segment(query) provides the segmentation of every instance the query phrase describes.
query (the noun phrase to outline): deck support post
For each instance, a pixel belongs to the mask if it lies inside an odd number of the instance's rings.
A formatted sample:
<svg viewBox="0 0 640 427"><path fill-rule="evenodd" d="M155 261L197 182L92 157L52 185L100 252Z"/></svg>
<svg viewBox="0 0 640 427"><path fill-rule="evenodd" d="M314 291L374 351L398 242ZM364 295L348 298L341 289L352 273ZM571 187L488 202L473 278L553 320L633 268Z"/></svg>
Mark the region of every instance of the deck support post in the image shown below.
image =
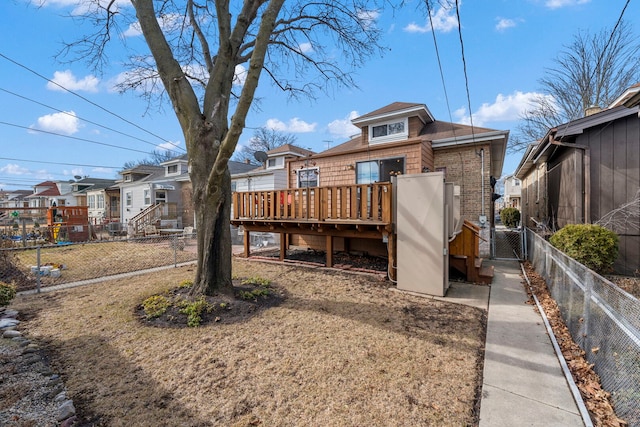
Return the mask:
<svg viewBox="0 0 640 427"><path fill-rule="evenodd" d="M244 247L244 251L243 256L247 259L250 255L250 233L249 231L245 229L244 232L244 237L243 241Z"/></svg>
<svg viewBox="0 0 640 427"><path fill-rule="evenodd" d="M388 277L393 281L397 281L397 271L396 250L397 246L396 235L395 233L389 233L387 242L388 256Z"/></svg>
<svg viewBox="0 0 640 427"><path fill-rule="evenodd" d="M333 267L333 236L327 234L326 239L326 266L330 268Z"/></svg>
<svg viewBox="0 0 640 427"><path fill-rule="evenodd" d="M279 259L280 261L284 261L288 244L288 234L286 233L280 233L280 248Z"/></svg>

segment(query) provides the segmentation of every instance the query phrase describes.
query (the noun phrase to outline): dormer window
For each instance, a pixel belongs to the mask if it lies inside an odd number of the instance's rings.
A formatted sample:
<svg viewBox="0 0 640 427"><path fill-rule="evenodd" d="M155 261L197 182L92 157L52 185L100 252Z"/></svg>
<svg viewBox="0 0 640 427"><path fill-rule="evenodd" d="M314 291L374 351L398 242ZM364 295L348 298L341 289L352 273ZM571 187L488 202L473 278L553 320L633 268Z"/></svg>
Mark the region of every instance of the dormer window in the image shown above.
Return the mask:
<svg viewBox="0 0 640 427"><path fill-rule="evenodd" d="M282 169L284 166L284 159L283 155L278 157L274 157L267 159L266 164L267 169Z"/></svg>
<svg viewBox="0 0 640 427"><path fill-rule="evenodd" d="M126 174L125 176L124 174L124 181L127 182L131 182L132 180L132 176L130 174Z"/></svg>
<svg viewBox="0 0 640 427"><path fill-rule="evenodd" d="M177 174L178 172L178 165L176 164L172 165L168 165L167 168L167 173L168 175L173 174Z"/></svg>
<svg viewBox="0 0 640 427"><path fill-rule="evenodd" d="M408 125L406 117L405 119L380 124L370 125L369 128L369 142L373 144L386 142L397 141L405 139L408 137Z"/></svg>

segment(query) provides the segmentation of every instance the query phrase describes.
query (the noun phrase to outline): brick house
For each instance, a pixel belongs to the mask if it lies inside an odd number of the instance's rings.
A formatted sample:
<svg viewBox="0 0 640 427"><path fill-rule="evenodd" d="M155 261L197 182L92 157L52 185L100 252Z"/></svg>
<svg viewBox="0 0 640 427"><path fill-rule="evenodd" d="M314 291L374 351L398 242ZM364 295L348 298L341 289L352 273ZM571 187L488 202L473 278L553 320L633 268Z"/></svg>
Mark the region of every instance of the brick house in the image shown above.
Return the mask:
<svg viewBox="0 0 640 427"><path fill-rule="evenodd" d="M395 102L386 106L351 120L361 131L348 141L325 151L288 163L289 188L337 186L389 181L392 176L402 174L417 174L427 172L440 171L445 172L446 180L460 187L461 217L481 226L484 240L489 241L489 226L493 218L493 211L491 178L501 176L509 132L441 121L435 119L425 104ZM338 240L335 244L336 250L343 250L348 243L349 249L386 254L385 244L372 245L370 241L345 243ZM307 235L293 237L291 243L313 247L325 245L321 237ZM488 255L488 244L480 250Z"/></svg>

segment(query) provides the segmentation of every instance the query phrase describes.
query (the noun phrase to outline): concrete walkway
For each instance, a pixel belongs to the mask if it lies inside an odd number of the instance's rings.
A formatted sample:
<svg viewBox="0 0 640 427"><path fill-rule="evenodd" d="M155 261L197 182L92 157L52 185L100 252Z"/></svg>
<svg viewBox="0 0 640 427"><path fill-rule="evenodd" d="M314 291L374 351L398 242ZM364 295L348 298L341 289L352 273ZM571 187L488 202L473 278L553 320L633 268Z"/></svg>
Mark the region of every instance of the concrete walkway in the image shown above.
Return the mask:
<svg viewBox="0 0 640 427"><path fill-rule="evenodd" d="M525 303L528 299L523 286L519 264L514 261L493 261L495 273L490 292L482 394L479 427L524 426L585 426L563 373L542 319L533 306Z"/></svg>

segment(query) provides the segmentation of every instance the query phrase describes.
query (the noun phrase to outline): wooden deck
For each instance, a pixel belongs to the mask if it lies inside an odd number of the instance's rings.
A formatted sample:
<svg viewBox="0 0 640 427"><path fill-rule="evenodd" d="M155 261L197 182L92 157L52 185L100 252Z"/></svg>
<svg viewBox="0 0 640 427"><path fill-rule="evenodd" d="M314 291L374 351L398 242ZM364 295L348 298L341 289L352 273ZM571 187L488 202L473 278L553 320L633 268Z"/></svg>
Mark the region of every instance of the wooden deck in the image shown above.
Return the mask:
<svg viewBox="0 0 640 427"><path fill-rule="evenodd" d="M280 233L281 242L280 259L284 259L290 235L311 235L324 236L326 240L327 266L333 266L333 238L337 237L387 240L389 265L395 265L395 241L393 234L392 188L390 183L374 183L374 184L316 187L248 192L237 192L233 194L233 211L231 224L244 227L244 256L250 256L250 232L265 232Z"/></svg>

